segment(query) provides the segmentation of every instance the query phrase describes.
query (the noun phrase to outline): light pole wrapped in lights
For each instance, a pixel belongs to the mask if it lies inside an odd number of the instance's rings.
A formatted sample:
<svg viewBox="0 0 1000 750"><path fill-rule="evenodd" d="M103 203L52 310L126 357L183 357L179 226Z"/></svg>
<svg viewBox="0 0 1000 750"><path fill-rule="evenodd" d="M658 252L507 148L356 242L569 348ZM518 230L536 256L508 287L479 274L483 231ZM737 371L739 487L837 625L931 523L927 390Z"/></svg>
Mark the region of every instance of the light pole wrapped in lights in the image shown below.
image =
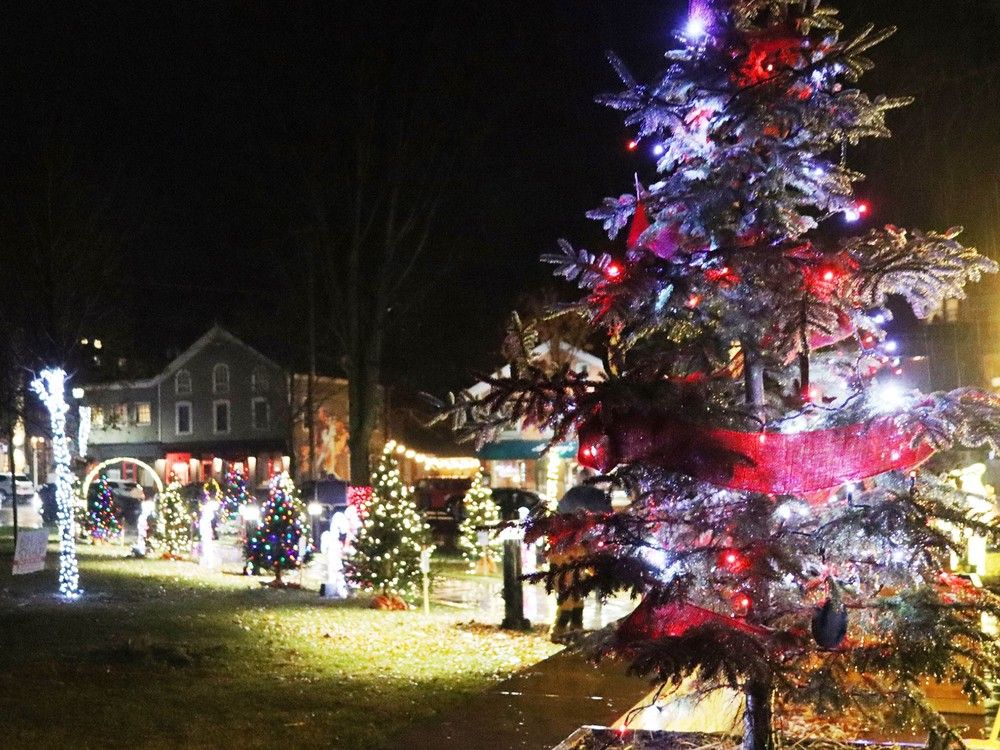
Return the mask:
<svg viewBox="0 0 1000 750"><path fill-rule="evenodd" d="M70 454L66 430L66 416L68 408L65 398L65 386L66 374L61 368L44 369L37 378L30 384L50 413L53 458L55 466L56 480L57 517L60 536L59 561L59 594L71 599L80 595L78 570L72 512L72 484L73 478L70 468Z"/></svg>

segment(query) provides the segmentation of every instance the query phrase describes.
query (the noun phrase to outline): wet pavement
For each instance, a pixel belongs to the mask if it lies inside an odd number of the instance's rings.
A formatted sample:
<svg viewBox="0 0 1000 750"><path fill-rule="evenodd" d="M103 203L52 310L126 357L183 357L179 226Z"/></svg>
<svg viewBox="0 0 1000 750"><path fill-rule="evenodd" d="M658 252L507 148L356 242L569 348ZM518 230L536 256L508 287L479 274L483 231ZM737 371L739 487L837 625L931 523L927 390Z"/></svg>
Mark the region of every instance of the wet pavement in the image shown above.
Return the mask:
<svg viewBox="0 0 1000 750"><path fill-rule="evenodd" d="M441 579L435 582L432 592L433 603L469 611L470 619L489 624L499 624L504 618L504 604L502 596L502 581L498 578L485 578L476 580L470 579ZM590 597L586 602L584 612L584 624L587 629L598 629L627 615L635 608L638 603L623 596L613 598L603 604ZM534 625L549 625L554 621L556 604L554 595L546 593L544 586L540 584L523 584L524 616Z"/></svg>
<svg viewBox="0 0 1000 750"><path fill-rule="evenodd" d="M646 694L650 688L646 680L625 676L625 662L608 661L595 665L578 652L563 650L551 657L467 700L436 719L424 723L396 741L396 746L415 750L449 748L512 750L553 748L582 725L612 723ZM501 580L497 579L447 579L436 582L433 594L434 603L469 611L470 620L497 625L504 617ZM547 627L554 619L555 597L547 594L542 585L524 584L524 615L536 626ZM585 626L589 629L599 628L631 612L636 604L623 597L598 605L591 597L585 605Z"/></svg>
<svg viewBox="0 0 1000 750"><path fill-rule="evenodd" d="M412 750L437 750L441 748L507 750L540 750L554 747L580 727L589 724L611 724L649 689L645 680L625 676L625 663L608 661L596 666L577 653L564 650L457 706L436 720L427 721L396 741L395 746Z"/></svg>

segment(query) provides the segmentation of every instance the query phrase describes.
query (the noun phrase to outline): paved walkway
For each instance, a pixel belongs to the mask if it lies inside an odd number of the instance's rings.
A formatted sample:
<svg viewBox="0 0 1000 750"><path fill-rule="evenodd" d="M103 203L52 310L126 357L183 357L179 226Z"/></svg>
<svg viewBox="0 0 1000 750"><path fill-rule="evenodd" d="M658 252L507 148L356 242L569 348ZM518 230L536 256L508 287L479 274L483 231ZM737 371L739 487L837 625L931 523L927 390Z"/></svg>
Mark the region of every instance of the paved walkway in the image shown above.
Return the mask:
<svg viewBox="0 0 1000 750"><path fill-rule="evenodd" d="M597 666L576 652L564 650L450 709L446 714L425 723L397 740L396 746L410 750L438 750L442 748L506 750L541 750L554 747L584 724L611 724L650 690L646 680L625 676L625 663L608 661ZM495 579L480 580L439 580L432 594L436 603L466 610L478 622L497 624L504 618L500 581ZM555 598L547 594L542 585L523 586L525 616L535 625L549 626L554 615ZM597 607L591 598L585 608L585 625L594 630L631 612L636 604L622 597Z"/></svg>
<svg viewBox="0 0 1000 750"><path fill-rule="evenodd" d="M426 722L396 742L396 746L410 750L440 750L445 747L460 750L543 750L554 747L582 725L593 724L610 725L648 691L648 682L626 676L624 663L607 661L597 666L588 662L581 655L565 650L453 708L438 720Z"/></svg>

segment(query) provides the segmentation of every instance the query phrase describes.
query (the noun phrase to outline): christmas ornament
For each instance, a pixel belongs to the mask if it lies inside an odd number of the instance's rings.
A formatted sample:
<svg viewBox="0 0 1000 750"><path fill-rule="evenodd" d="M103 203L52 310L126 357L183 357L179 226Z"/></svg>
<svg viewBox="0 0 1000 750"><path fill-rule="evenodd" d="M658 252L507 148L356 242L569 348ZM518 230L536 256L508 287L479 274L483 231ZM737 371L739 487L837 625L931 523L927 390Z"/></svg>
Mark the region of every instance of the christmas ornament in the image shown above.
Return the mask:
<svg viewBox="0 0 1000 750"><path fill-rule="evenodd" d="M846 635L848 624L848 611L842 600L840 587L832 579L828 581L830 592L828 597L821 605L816 608L811 621L811 629L814 640L822 649L833 650L840 646Z"/></svg>

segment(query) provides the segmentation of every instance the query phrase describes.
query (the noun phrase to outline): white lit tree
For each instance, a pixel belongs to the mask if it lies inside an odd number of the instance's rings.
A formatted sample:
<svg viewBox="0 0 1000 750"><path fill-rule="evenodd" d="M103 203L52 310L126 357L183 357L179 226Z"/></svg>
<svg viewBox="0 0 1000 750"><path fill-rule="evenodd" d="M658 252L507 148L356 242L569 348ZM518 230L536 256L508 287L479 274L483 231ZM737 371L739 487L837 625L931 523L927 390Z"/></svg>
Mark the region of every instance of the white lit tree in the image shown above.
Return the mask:
<svg viewBox="0 0 1000 750"><path fill-rule="evenodd" d="M192 542L192 527L193 516L188 503L181 493L182 485L178 480L172 480L159 495L156 502L156 546L165 558L179 558L190 553Z"/></svg>
<svg viewBox="0 0 1000 750"><path fill-rule="evenodd" d="M57 518L60 537L59 558L59 592L63 597L72 599L80 596L79 578L74 531L73 504L73 476L70 466L71 457L66 429L66 416L68 408L65 398L66 373L61 368L44 369L30 385L45 405L50 415L52 446L56 477Z"/></svg>
<svg viewBox="0 0 1000 750"><path fill-rule="evenodd" d="M489 531L485 531L482 527L494 525L500 522L499 510L493 498L484 472L478 472L473 478L471 486L463 500L464 517L459 527L458 546L465 560L469 562L471 569L481 573L489 573L495 570L498 556L495 544L481 544L480 540L485 539L492 540Z"/></svg>
<svg viewBox="0 0 1000 750"><path fill-rule="evenodd" d="M382 455L375 471L372 492L352 553L346 562L348 577L358 588L391 596L412 596L418 592L422 576L420 567L421 551L429 542L430 530L415 505L411 493L402 483L397 462L391 450L385 450Z"/></svg>

